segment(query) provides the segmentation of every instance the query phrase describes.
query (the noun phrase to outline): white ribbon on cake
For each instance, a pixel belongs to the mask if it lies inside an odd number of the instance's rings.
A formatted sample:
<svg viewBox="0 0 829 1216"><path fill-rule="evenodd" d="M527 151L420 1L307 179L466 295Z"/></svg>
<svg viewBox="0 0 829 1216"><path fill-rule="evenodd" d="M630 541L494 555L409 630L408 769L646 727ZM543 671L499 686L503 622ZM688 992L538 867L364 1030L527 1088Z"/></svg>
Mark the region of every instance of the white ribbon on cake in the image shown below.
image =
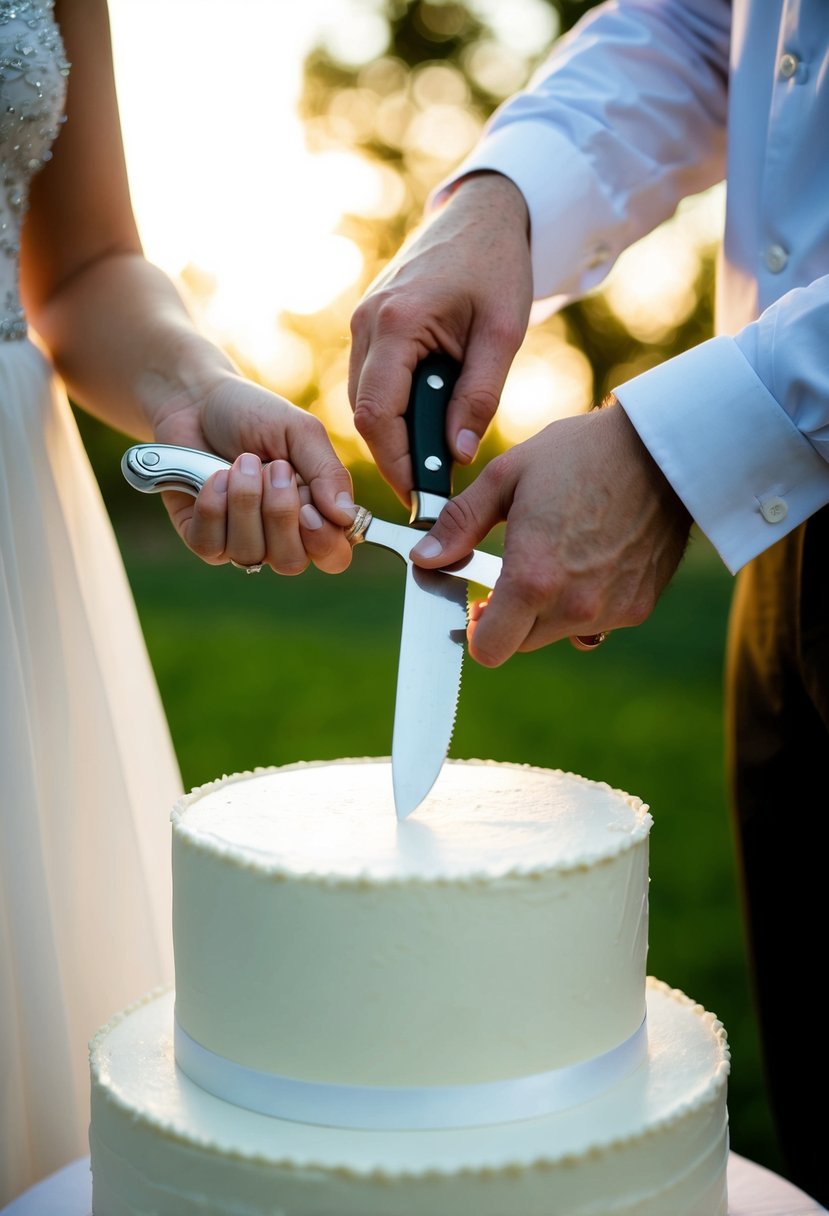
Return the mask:
<svg viewBox="0 0 829 1216"><path fill-rule="evenodd" d="M597 1097L634 1071L648 1055L645 1017L636 1031L621 1043L596 1057L545 1072L511 1079L462 1085L382 1087L313 1082L279 1075L240 1064L211 1051L196 1041L175 1020L175 1056L177 1065L195 1084L225 1101L256 1112L299 1123L363 1130L433 1130L481 1126L531 1119L562 1111Z"/></svg>

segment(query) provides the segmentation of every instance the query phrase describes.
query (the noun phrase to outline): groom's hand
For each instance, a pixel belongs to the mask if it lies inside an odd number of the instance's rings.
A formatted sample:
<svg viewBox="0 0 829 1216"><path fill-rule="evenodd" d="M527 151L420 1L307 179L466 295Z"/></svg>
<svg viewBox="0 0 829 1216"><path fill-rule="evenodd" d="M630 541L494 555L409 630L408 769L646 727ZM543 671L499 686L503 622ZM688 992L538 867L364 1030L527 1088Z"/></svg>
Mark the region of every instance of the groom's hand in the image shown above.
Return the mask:
<svg viewBox="0 0 829 1216"><path fill-rule="evenodd" d="M417 565L432 569L451 564L468 554L498 522L506 520L503 569L487 601L470 608L469 655L484 666L497 667L518 651L531 651L555 642L641 624L648 617L681 561L691 526L690 516L648 452L620 405L614 401L607 408L555 421L539 433L490 462L476 479L445 506L436 524L411 552Z"/></svg>
<svg viewBox="0 0 829 1216"><path fill-rule="evenodd" d="M528 211L521 193L509 179L497 173L482 173L463 179L445 204L408 241L369 289L353 316L349 393L356 428L366 441L382 474L406 505L413 485L405 418L413 371L427 353L440 349L462 363L462 369L447 414L447 438L455 461L469 465L495 412L511 362L525 335L532 298Z"/></svg>

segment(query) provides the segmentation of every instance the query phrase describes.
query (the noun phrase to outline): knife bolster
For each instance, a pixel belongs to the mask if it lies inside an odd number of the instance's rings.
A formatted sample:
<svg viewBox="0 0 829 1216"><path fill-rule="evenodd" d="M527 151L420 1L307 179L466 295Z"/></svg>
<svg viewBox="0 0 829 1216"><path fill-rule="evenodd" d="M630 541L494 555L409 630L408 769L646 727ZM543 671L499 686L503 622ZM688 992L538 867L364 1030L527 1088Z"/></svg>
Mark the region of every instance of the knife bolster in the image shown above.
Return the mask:
<svg viewBox="0 0 829 1216"><path fill-rule="evenodd" d="M425 491L413 490L411 498L411 512L409 522L411 526L425 530L430 529L436 521L448 499L444 496Z"/></svg>

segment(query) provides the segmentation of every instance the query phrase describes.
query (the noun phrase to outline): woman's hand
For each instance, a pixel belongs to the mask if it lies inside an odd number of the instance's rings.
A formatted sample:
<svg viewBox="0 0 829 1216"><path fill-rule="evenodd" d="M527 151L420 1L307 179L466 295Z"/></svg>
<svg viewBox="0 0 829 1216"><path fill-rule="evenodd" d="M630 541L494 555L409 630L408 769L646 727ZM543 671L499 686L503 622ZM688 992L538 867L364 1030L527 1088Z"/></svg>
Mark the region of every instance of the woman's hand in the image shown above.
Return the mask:
<svg viewBox="0 0 829 1216"><path fill-rule="evenodd" d="M155 413L154 429L157 442L177 444L213 452L233 462L230 470L220 470L207 481L196 499L180 492L165 492L162 496L173 524L186 545L207 563L217 565L233 561L242 566L267 564L279 574L294 575L304 571L310 562L326 573L340 573L350 565L352 549L344 533L354 516L350 475L336 454L324 426L317 418L233 371L221 371L202 392L190 388L186 400L169 402Z"/></svg>

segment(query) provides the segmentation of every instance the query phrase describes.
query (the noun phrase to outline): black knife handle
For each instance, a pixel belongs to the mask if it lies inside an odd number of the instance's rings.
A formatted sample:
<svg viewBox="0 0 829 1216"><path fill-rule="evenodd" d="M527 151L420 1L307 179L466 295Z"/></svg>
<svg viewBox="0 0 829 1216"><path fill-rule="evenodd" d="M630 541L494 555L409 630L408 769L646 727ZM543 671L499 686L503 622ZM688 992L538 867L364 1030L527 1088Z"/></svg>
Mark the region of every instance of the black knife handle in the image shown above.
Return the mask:
<svg viewBox="0 0 829 1216"><path fill-rule="evenodd" d="M414 371L406 418L413 475L412 503L410 524L427 530L436 520L442 507L452 492L452 458L446 437L446 411L462 367L457 361L442 352L432 352L419 363Z"/></svg>

